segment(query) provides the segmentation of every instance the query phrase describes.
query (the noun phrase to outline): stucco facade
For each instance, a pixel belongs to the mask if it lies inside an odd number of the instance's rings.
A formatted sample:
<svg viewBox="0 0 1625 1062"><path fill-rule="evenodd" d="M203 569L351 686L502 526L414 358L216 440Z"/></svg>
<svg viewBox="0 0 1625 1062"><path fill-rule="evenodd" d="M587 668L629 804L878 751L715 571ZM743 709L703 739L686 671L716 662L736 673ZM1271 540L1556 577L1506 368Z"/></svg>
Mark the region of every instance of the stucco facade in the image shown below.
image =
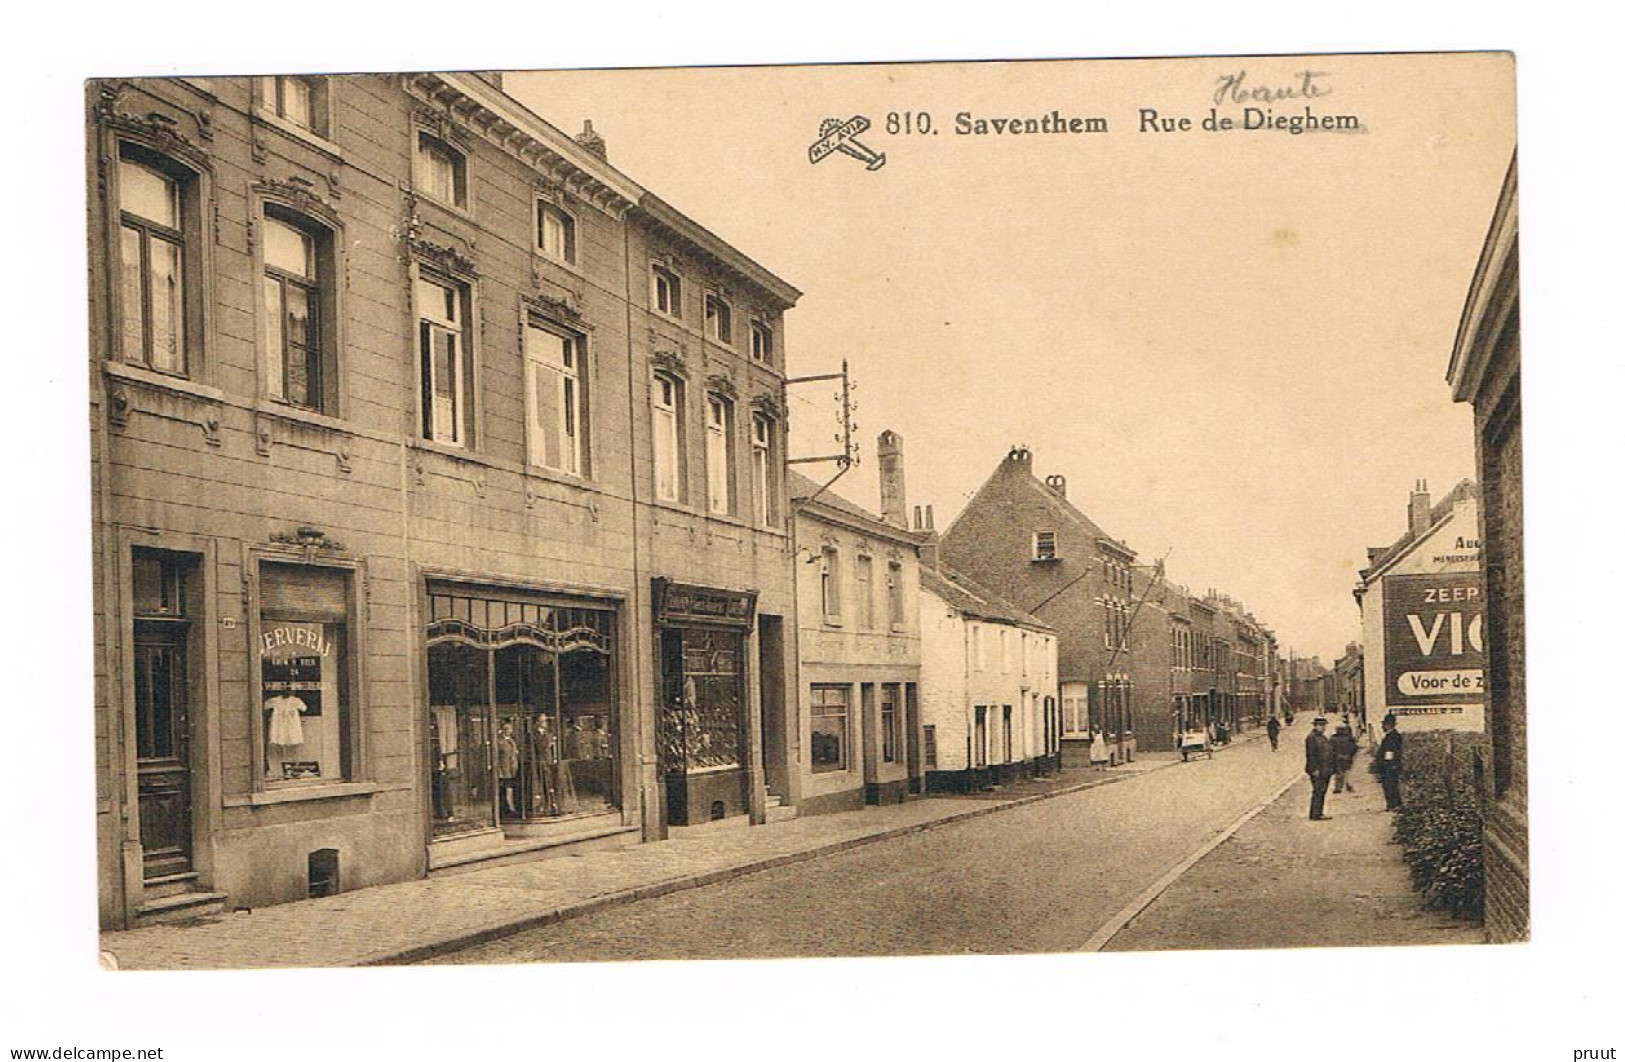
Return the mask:
<svg viewBox="0 0 1625 1062"><path fill-rule="evenodd" d="M923 790L919 547L925 535L885 521L799 474L791 473L791 492L796 508L799 687L799 790L794 799L801 814L854 809L869 804L895 803Z"/></svg>
<svg viewBox="0 0 1625 1062"><path fill-rule="evenodd" d="M1060 768L1060 724L1057 643L1054 630L956 573L928 567L922 573L920 615L922 647L922 706L927 790L960 791L984 788Z"/></svg>
<svg viewBox="0 0 1625 1062"><path fill-rule="evenodd" d="M1478 488L1465 480L1434 505L1423 483L1412 492L1409 506L1410 530L1389 547L1372 551L1372 566L1363 572L1354 594L1361 607L1364 658L1363 677L1368 728L1391 711L1403 721L1404 729L1482 730L1484 725L1483 692L1483 611ZM1331 710L1337 705L1335 672L1328 672L1320 708Z"/></svg>
<svg viewBox="0 0 1625 1062"><path fill-rule="evenodd" d="M221 905L256 906L578 844L629 843L667 830L670 761L656 731L673 704L659 646L671 630L701 630L727 645L737 727L733 790L721 810L761 815L766 732L784 728L796 680L788 630L794 592L784 473L783 342L758 358L752 327L782 338L782 315L800 294L610 166L600 139L567 137L504 94L495 75L110 80L88 86L92 474L96 584L97 804L102 924L119 927ZM656 588L684 585L724 606L707 614L660 608ZM669 422L678 447L673 497L661 498L655 434ZM771 472L756 478L749 460L759 417ZM710 451L712 399L724 402L724 447ZM707 311L711 295L729 304L731 335ZM683 277L662 308L657 268ZM676 383L676 400L657 410L660 381Z"/></svg>

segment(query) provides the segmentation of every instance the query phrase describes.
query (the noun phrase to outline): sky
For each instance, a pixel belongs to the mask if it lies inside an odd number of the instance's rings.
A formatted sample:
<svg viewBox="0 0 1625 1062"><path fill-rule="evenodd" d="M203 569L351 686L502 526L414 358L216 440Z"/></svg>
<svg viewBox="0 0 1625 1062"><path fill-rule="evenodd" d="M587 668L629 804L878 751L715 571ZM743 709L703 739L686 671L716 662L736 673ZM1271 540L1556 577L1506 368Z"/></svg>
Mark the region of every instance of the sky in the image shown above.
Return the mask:
<svg viewBox="0 0 1625 1062"><path fill-rule="evenodd" d="M1511 57L1468 54L565 71L506 75L508 91L567 133L591 118L615 165L805 293L786 319L784 343L792 376L836 371L845 358L857 387L860 463L833 488L862 505L878 505L874 437L888 427L904 435L909 504L932 504L942 530L1014 444L1031 448L1036 475L1064 474L1070 500L1147 560L1166 556L1170 578L1200 592L1213 587L1240 599L1277 634L1282 650L1333 660L1360 629L1352 590L1366 551L1402 535L1411 484L1426 478L1436 499L1474 471L1471 409L1451 402L1445 374L1461 308L1514 146ZM955 118L1039 117L1106 118L1105 133L961 135ZM834 405L827 390L792 387L793 452L828 451ZM1244 106L1295 116L1355 115L1358 131L1202 130L1205 116L1245 123ZM843 154L808 162L823 120L868 117L860 143L887 158L876 171ZM1225 79L1240 76L1241 91L1293 89L1298 99L1214 99ZM1192 123L1190 130L1142 131L1141 108ZM925 111L932 131L907 133Z"/></svg>

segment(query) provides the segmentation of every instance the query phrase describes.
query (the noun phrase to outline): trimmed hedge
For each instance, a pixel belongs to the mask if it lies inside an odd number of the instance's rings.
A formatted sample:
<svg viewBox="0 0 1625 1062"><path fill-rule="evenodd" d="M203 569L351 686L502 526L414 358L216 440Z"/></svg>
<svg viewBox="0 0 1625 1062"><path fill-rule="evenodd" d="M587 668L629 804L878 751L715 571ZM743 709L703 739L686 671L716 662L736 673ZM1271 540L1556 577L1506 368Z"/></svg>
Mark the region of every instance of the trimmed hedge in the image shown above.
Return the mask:
<svg viewBox="0 0 1625 1062"><path fill-rule="evenodd" d="M1404 806L1395 814L1394 832L1426 909L1447 910L1454 916L1483 921L1484 887L1481 832L1482 818L1474 768L1475 758L1485 744L1484 734L1432 732L1406 733L1401 788Z"/></svg>

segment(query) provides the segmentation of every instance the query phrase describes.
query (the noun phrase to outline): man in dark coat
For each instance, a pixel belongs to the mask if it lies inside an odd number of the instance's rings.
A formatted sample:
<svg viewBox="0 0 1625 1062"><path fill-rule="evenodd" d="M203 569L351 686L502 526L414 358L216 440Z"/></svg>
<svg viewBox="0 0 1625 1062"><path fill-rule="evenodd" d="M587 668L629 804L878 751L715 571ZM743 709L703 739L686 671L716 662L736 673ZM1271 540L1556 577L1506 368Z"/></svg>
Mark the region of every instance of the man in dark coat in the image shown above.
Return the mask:
<svg viewBox="0 0 1625 1062"><path fill-rule="evenodd" d="M1403 737L1397 729L1397 719L1391 711L1382 720L1384 736L1377 750L1379 774L1388 810L1396 810L1402 806L1400 786L1403 752Z"/></svg>
<svg viewBox="0 0 1625 1062"><path fill-rule="evenodd" d="M1313 721L1313 728L1305 741L1306 771L1312 782L1312 791L1309 815L1311 821L1320 821L1329 818L1324 813L1324 805L1327 789L1335 769L1335 755L1325 733L1327 719L1318 715Z"/></svg>
<svg viewBox="0 0 1625 1062"><path fill-rule="evenodd" d="M1332 792L1353 792L1354 788L1350 776L1353 763L1358 751L1358 744L1349 725L1345 724L1339 726L1330 740L1335 760L1335 782Z"/></svg>
<svg viewBox="0 0 1625 1062"><path fill-rule="evenodd" d="M1278 748L1278 743L1281 726L1279 720L1276 716L1271 715L1266 724L1266 729L1269 741L1273 752Z"/></svg>

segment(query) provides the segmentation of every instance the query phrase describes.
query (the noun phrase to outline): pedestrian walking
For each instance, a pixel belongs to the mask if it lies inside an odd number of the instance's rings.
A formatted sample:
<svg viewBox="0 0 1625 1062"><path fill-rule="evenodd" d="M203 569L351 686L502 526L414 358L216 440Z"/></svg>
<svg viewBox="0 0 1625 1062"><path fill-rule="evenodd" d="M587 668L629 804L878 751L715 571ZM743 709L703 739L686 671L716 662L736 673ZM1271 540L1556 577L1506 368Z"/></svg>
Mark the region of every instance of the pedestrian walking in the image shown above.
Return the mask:
<svg viewBox="0 0 1625 1062"><path fill-rule="evenodd" d="M1396 810L1402 806L1400 783L1403 754L1403 736L1397 729L1397 719L1391 711L1382 720L1383 738L1377 749L1379 774L1388 810Z"/></svg>
<svg viewBox="0 0 1625 1062"><path fill-rule="evenodd" d="M1331 745L1325 734L1326 718L1318 715L1313 721L1311 731L1305 740L1305 771L1311 779L1312 789L1309 817L1311 821L1321 821L1329 818L1324 813L1324 805L1327 789L1335 769L1335 760Z"/></svg>
<svg viewBox="0 0 1625 1062"><path fill-rule="evenodd" d="M1335 761L1335 781L1333 792L1355 791L1349 774L1358 751L1358 743L1353 734L1351 725L1345 724L1339 725L1330 741Z"/></svg>
<svg viewBox="0 0 1625 1062"><path fill-rule="evenodd" d="M1279 719L1275 716L1271 715L1266 725L1266 730L1271 747L1273 752L1278 749L1279 737L1281 727Z"/></svg>

